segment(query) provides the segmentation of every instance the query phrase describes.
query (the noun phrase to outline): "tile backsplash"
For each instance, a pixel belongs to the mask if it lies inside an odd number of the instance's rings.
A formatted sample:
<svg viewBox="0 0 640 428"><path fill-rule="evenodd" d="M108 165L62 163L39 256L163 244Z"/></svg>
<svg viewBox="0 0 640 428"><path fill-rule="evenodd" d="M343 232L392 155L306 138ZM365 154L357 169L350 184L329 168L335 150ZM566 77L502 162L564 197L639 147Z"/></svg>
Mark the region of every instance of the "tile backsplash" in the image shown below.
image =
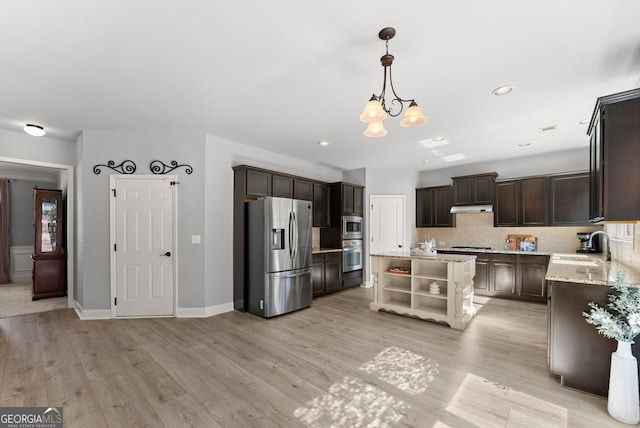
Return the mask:
<svg viewBox="0 0 640 428"><path fill-rule="evenodd" d="M537 237L537 250L562 253L573 253L578 249L579 243L576 233L581 232L592 232L603 228L599 226L559 227L493 227L493 213L470 213L468 214L456 214L456 228L417 228L411 243L423 242L430 238L435 238L438 246L443 247L448 247L465 245L472 246L488 246L494 249L502 249L508 234L529 234Z"/></svg>

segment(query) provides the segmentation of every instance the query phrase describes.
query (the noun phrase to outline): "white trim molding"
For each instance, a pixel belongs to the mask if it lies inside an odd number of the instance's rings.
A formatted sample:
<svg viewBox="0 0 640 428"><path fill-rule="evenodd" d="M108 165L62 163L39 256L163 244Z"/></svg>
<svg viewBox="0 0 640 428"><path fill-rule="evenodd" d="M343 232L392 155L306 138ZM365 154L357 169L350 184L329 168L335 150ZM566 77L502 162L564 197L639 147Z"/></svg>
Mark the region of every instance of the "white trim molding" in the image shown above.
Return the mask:
<svg viewBox="0 0 640 428"><path fill-rule="evenodd" d="M12 282L28 282L32 280L33 264L31 257L33 250L33 246L10 246L10 265L11 269L10 276Z"/></svg>
<svg viewBox="0 0 640 428"><path fill-rule="evenodd" d="M176 317L181 318L205 318L217 315L228 312L232 312L234 310L234 306L233 302L228 302L226 303L200 308L195 308L191 307L185 308L177 308Z"/></svg>
<svg viewBox="0 0 640 428"><path fill-rule="evenodd" d="M90 310L84 309L78 301L74 299L74 309L76 313L81 320L103 320L112 318L110 309L94 309Z"/></svg>

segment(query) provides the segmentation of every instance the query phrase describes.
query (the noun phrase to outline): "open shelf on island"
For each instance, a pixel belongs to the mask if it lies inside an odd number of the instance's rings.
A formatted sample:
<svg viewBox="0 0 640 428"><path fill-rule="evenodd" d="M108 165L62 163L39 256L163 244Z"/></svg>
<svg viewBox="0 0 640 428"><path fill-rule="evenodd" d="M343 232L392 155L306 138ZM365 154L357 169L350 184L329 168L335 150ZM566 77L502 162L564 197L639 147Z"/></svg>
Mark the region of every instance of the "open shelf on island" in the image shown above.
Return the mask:
<svg viewBox="0 0 640 428"><path fill-rule="evenodd" d="M419 294L425 294L435 296L444 296L446 299L448 288L448 284L446 279L441 279L435 280L430 278L418 277L413 277L413 292ZM436 294L430 293L431 289L431 285L435 283L438 284L440 294Z"/></svg>
<svg viewBox="0 0 640 428"><path fill-rule="evenodd" d="M374 275L375 299L370 305L371 310L385 310L426 320L445 323L454 328L462 330L475 314L473 307L473 278L475 274L475 258L461 255L457 260L450 255L439 260L438 257L427 259L411 256L394 256L372 255L372 271ZM389 270L396 267L407 273L394 273ZM439 290L438 294L430 293L435 289ZM431 288L434 283L439 286Z"/></svg>
<svg viewBox="0 0 640 428"><path fill-rule="evenodd" d="M411 308L411 296L410 292L401 292L392 290L385 289L383 292L383 302L388 305L405 308Z"/></svg>
<svg viewBox="0 0 640 428"><path fill-rule="evenodd" d="M414 296L412 308L419 311L438 315L447 316L447 301L443 299L433 299L427 296Z"/></svg>

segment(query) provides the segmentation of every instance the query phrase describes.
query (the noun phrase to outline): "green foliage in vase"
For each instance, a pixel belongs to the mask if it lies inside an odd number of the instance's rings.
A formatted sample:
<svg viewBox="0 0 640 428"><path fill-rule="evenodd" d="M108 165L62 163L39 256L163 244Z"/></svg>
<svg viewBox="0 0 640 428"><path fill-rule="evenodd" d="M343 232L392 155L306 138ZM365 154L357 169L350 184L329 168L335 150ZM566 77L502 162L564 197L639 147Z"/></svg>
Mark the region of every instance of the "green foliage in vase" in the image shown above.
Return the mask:
<svg viewBox="0 0 640 428"><path fill-rule="evenodd" d="M596 326L598 332L608 338L615 339L619 341L632 342L635 337L640 333L640 294L636 288L624 286L624 272L618 272L616 282L609 287L615 291L608 295L609 302L607 306L610 310L601 307L593 301L589 303L590 312L583 312L586 322Z"/></svg>

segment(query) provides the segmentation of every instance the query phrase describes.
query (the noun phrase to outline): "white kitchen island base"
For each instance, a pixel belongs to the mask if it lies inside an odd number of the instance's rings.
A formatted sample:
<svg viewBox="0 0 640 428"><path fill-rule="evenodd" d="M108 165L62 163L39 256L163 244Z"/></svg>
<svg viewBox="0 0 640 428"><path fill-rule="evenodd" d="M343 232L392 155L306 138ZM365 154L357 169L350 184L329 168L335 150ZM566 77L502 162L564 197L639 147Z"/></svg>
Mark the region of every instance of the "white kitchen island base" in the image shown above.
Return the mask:
<svg viewBox="0 0 640 428"><path fill-rule="evenodd" d="M395 313L448 324L451 328L463 330L476 313L473 303L473 279L475 275L475 256L446 254L432 257L413 256L405 252L371 254L374 289L374 300L370 305L370 309L376 311L382 310Z"/></svg>

